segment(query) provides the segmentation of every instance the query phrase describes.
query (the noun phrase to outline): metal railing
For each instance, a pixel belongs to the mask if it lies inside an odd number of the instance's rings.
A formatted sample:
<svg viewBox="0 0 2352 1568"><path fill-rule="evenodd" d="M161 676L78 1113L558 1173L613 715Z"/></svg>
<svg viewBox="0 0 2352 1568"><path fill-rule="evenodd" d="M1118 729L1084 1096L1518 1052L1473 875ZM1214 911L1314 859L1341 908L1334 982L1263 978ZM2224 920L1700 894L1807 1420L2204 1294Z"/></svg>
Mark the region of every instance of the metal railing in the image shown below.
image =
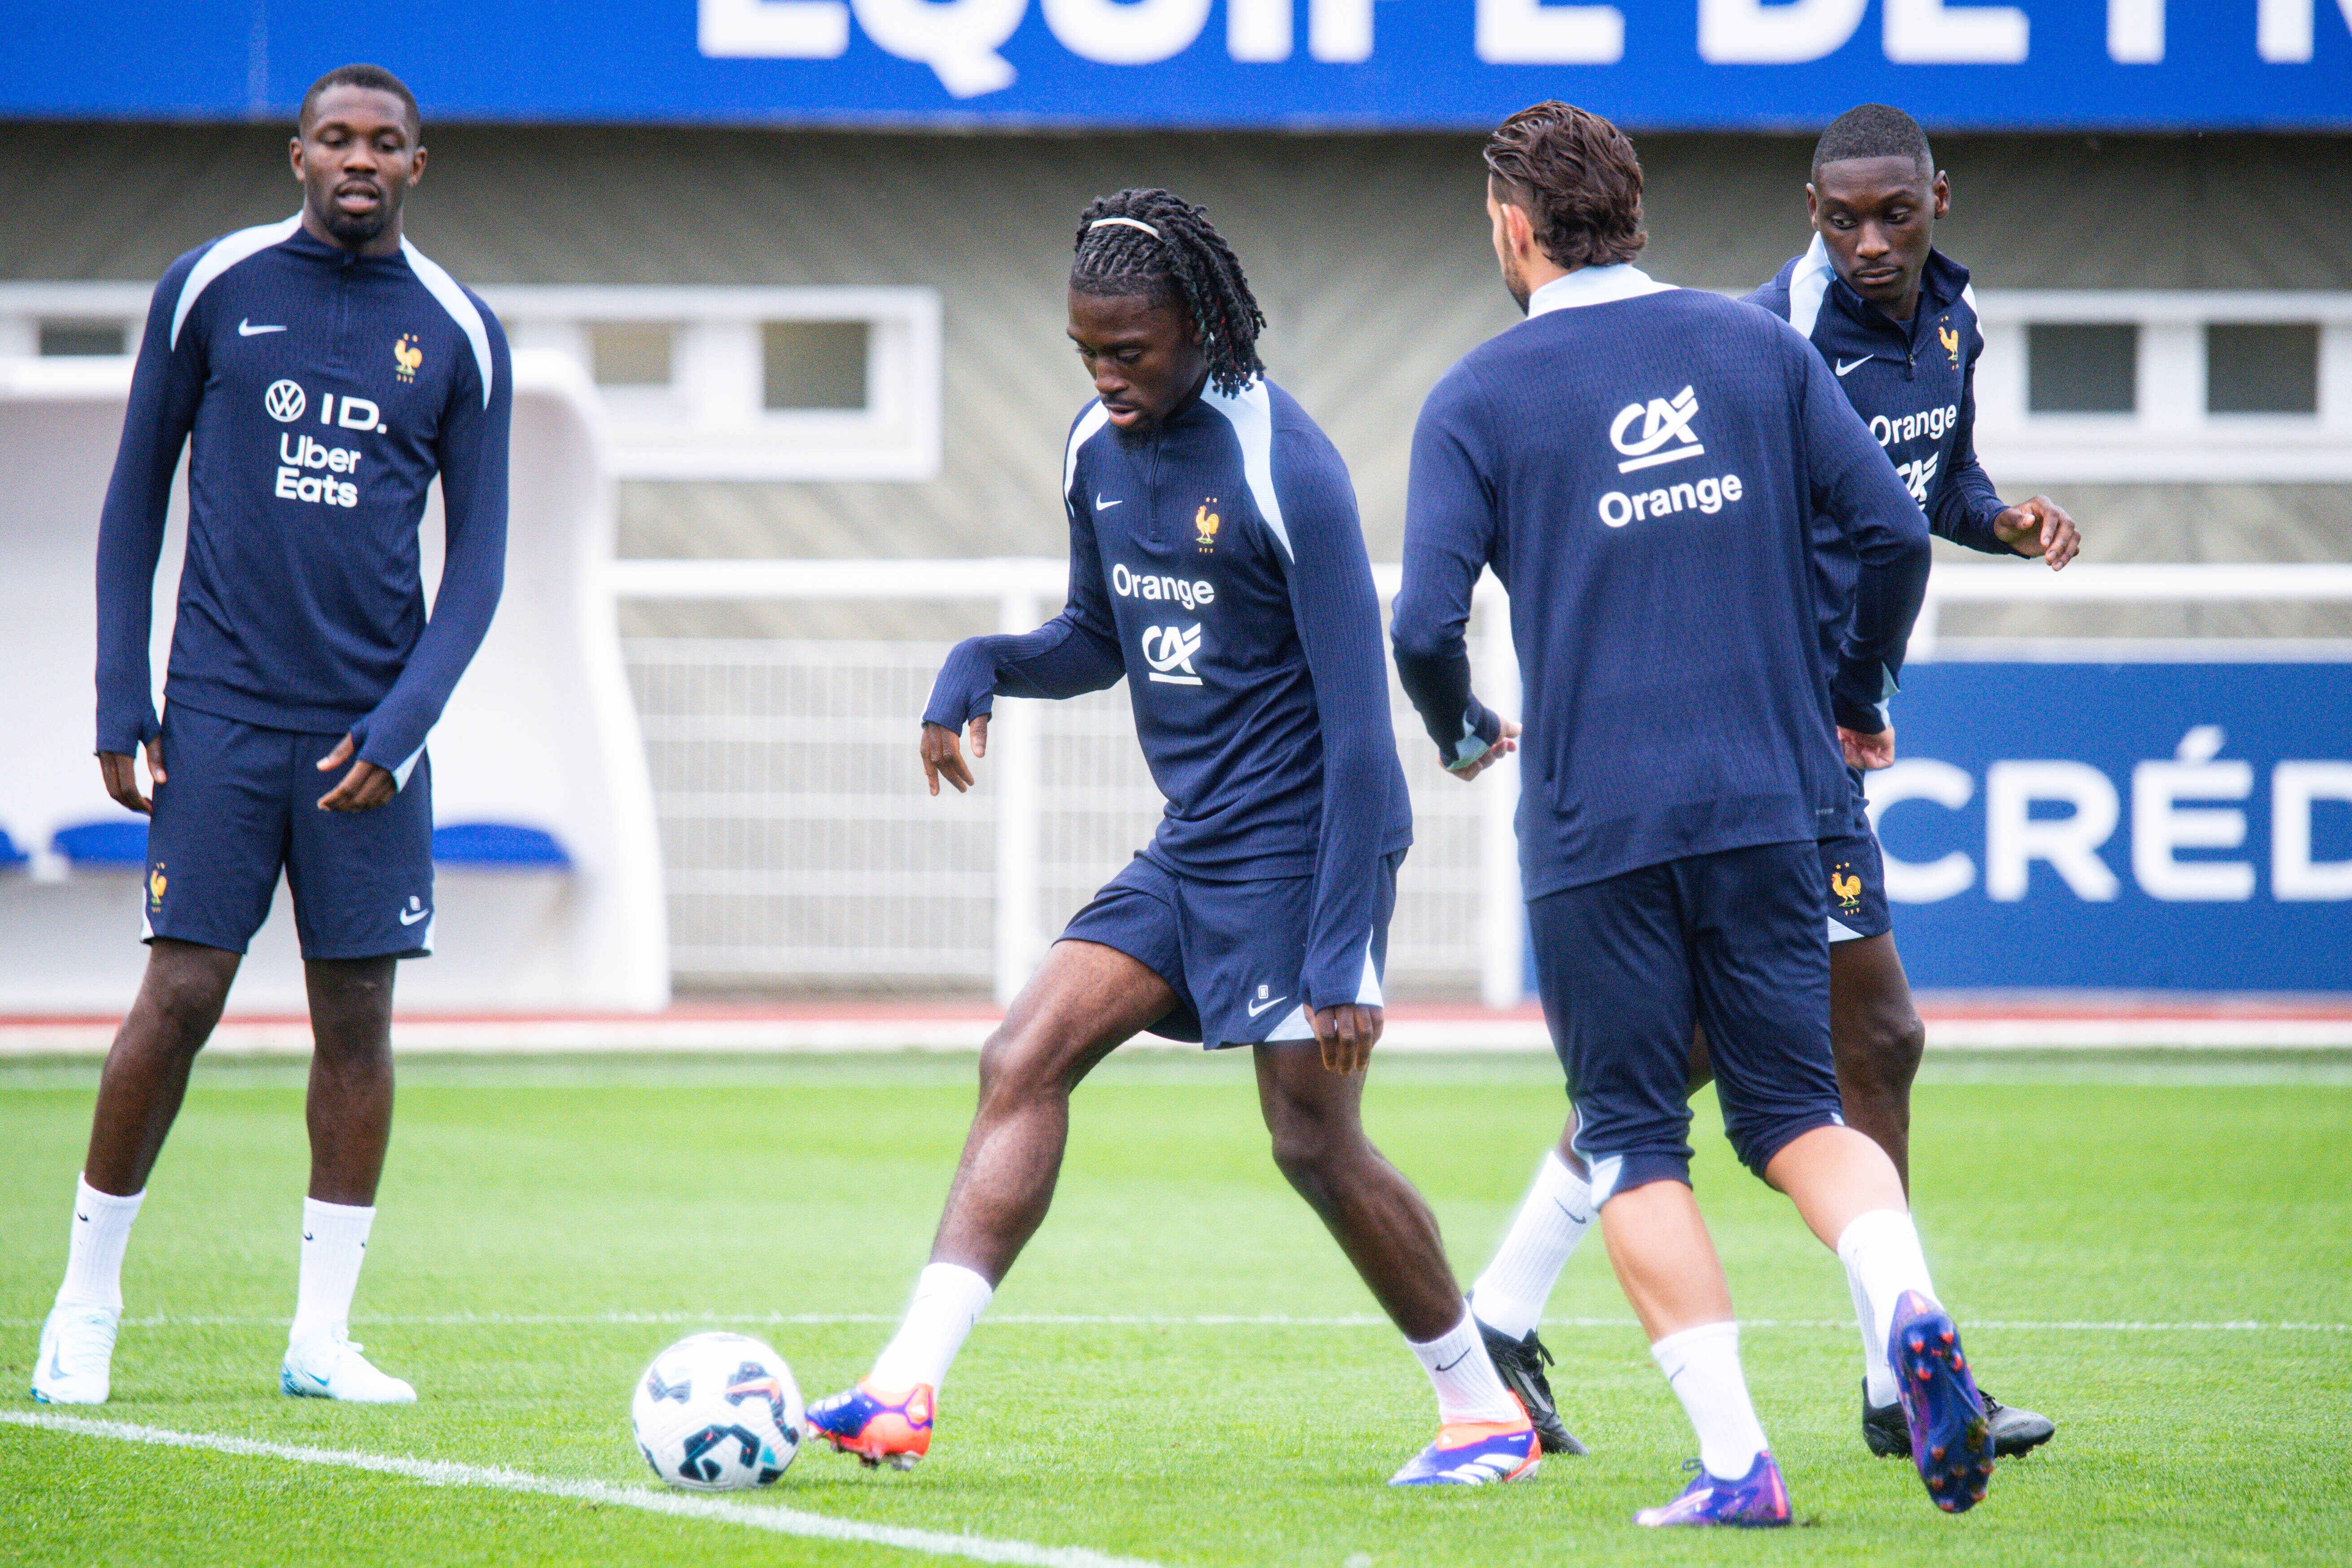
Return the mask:
<svg viewBox="0 0 2352 1568"><path fill-rule="evenodd" d="M911 740L947 641L628 638L626 642L665 837L676 973L737 983L879 980L992 984L1002 1000L1017 991L1054 931L1150 837L1162 804L1143 765L1121 689L1060 703L999 700L979 788L968 796L926 795ZM1470 788L1444 777L1414 717L1392 688L1398 735L1415 809L1416 849L1391 928L1391 984L1412 990L1472 992L1497 1007L1522 1000L1524 928L1513 820L1519 784L1516 758ZM611 570L617 597L657 601L993 602L1003 630L1031 630L1061 605L1067 567L1056 559L940 561L624 561ZM2352 601L2352 565L2076 565L2054 574L2018 564L1938 566L1912 648L1914 660L1935 657L1938 606L1957 602ZM1517 711L1519 688L1502 595L1491 580L1482 583L1471 639L1481 694L1505 711ZM1383 601L1394 596L1400 568L1374 567Z"/></svg>

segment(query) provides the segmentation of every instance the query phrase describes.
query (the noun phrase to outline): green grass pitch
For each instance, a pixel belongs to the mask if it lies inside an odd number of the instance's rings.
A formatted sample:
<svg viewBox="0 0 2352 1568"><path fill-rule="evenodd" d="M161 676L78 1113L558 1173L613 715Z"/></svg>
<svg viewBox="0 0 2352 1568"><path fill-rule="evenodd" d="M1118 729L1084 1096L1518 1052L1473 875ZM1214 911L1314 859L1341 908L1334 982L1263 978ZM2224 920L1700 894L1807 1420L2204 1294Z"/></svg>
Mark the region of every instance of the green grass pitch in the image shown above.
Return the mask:
<svg viewBox="0 0 2352 1568"><path fill-rule="evenodd" d="M812 1451L750 1505L1182 1564L1490 1565L1672 1562L2090 1563L2346 1563L2352 1552L2352 1067L2346 1058L1938 1058L1917 1095L1917 1198L1931 1259L1989 1387L2061 1423L2051 1448L2000 1468L1987 1505L1958 1520L1936 1512L1906 1467L1866 1456L1856 1435L1858 1355L1841 1272L1780 1200L1737 1169L1702 1101L1697 1184L1731 1274L1750 1381L1803 1527L1775 1533L1637 1531L1629 1514L1677 1490L1692 1439L1593 1243L1573 1258L1551 1306L1555 1388L1592 1452L1511 1487L1400 1494L1381 1483L1433 1429L1427 1385L1341 1258L1267 1161L1245 1061L1156 1053L1113 1060L1080 1093L1057 1206L950 1378L932 1458L906 1476ZM814 1396L852 1381L887 1335L922 1258L972 1097L969 1057L406 1061L396 1134L354 1328L374 1358L420 1388L415 1407L374 1410L285 1400L275 1390L305 1170L299 1065L228 1061L204 1064L133 1239L113 1405L91 1415L149 1426L650 1487L625 1428L630 1381L656 1350L705 1319L770 1338ZM902 1550L777 1536L721 1521L0 1425L0 1560L22 1563L938 1563ZM1465 1279L1482 1265L1560 1116L1559 1079L1543 1058L1387 1058L1374 1067L1369 1112L1377 1140L1433 1199ZM21 1412L39 1321L56 1284L96 1071L90 1064L0 1063L0 1412Z"/></svg>

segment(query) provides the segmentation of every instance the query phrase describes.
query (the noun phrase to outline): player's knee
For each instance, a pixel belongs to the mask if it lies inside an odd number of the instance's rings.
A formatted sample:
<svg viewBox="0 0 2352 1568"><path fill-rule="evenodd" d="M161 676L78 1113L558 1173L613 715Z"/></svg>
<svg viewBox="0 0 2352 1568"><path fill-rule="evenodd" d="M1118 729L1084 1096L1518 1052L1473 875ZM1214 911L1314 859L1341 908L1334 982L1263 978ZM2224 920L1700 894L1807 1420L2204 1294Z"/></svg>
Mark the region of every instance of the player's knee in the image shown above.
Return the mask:
<svg viewBox="0 0 2352 1568"><path fill-rule="evenodd" d="M1068 1090L1067 1086L1050 1067L1054 1054L1034 1029L1006 1025L993 1031L983 1045L979 1063L979 1099L982 1113L999 1111Z"/></svg>
<svg viewBox="0 0 2352 1568"><path fill-rule="evenodd" d="M1907 1090L1922 1062L1926 1040L1925 1027L1915 1008L1906 1002L1871 1009L1855 1020L1841 1044L1839 1066L1842 1078L1876 1091Z"/></svg>
<svg viewBox="0 0 2352 1568"><path fill-rule="evenodd" d="M1303 1192L1327 1185L1352 1152L1352 1142L1345 1130L1308 1107L1287 1101L1266 1106L1266 1120L1274 1162L1291 1185Z"/></svg>
<svg viewBox="0 0 2352 1568"><path fill-rule="evenodd" d="M203 965L159 964L152 967L142 987L142 999L166 1045L191 1053L200 1048L219 1019L225 1004L228 982Z"/></svg>

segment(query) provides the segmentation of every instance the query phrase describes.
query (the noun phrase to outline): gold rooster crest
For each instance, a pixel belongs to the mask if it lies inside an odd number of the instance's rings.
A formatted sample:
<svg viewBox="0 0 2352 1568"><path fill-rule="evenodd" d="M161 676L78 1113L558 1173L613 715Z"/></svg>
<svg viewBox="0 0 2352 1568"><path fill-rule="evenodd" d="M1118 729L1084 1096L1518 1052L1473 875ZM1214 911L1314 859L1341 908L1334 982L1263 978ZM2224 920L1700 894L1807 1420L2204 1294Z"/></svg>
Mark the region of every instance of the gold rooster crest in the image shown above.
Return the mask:
<svg viewBox="0 0 2352 1568"><path fill-rule="evenodd" d="M159 907L163 899L168 883L163 864L159 862L151 871L148 880L148 886L151 901Z"/></svg>
<svg viewBox="0 0 2352 1568"><path fill-rule="evenodd" d="M1207 503L1197 509L1195 521L1198 551L1210 553L1214 548L1216 535L1221 525L1221 516L1210 510ZM1215 498L1210 498L1212 504Z"/></svg>
<svg viewBox="0 0 2352 1568"><path fill-rule="evenodd" d="M423 352L411 334L404 334L392 346L396 367L396 378L403 383L412 382L415 372L423 363Z"/></svg>
<svg viewBox="0 0 2352 1568"><path fill-rule="evenodd" d="M1956 330L1946 325L1939 324L1937 331L1938 340L1949 354L1952 366L1957 367L1959 363L1959 335Z"/></svg>
<svg viewBox="0 0 2352 1568"><path fill-rule="evenodd" d="M1832 890L1842 902L1849 905L1858 902L1862 889L1862 884L1858 876L1851 873L1841 875L1833 871L1831 880Z"/></svg>

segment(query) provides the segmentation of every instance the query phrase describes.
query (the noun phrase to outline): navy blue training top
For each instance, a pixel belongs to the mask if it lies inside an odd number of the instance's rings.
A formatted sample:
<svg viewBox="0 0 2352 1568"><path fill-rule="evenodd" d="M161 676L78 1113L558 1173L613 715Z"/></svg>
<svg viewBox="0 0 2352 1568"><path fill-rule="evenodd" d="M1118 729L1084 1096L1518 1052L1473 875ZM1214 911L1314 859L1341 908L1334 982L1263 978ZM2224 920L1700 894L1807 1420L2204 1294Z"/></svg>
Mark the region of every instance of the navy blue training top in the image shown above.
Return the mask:
<svg viewBox="0 0 2352 1568"><path fill-rule="evenodd" d="M1838 278L1818 234L1808 249L1746 299L1782 318L1811 341L1927 517L1932 531L1975 551L2013 556L1992 526L2005 507L1975 455L1973 374L1984 346L1968 269L1935 250L1923 269L1920 301L1909 323L1895 321ZM1859 563L1839 527L1824 519L1818 531L1823 584L1822 635L1825 654L1833 657Z"/></svg>
<svg viewBox="0 0 2352 1568"><path fill-rule="evenodd" d="M164 273L149 308L98 546L97 750L128 754L157 732L149 652L152 589L173 473L184 442L189 445L190 522L165 688L166 700L267 728L353 735L360 758L405 777L489 625L503 584L511 380L505 336L490 310L410 245L390 257L362 257L311 237L296 218L230 234L183 256ZM446 523L445 563L429 625L420 574L419 525L430 482L440 476Z"/></svg>
<svg viewBox="0 0 2352 1568"><path fill-rule="evenodd" d="M1377 598L1348 471L1328 438L1287 394L1261 379L1231 397L1208 388L1149 435L1129 436L1113 427L1098 402L1083 409L1067 437L1064 496L1071 534L1068 603L1060 614L1034 634L975 637L958 645L940 674L924 718L952 729L992 709L993 695L1058 699L1108 687L1127 676L1139 739L1167 807L1146 855L1179 876L1229 881L1312 876L1315 884L1302 1000L1311 1009L1381 997L1369 961L1381 859L1410 846L1411 810L1391 722Z"/></svg>
<svg viewBox="0 0 2352 1568"><path fill-rule="evenodd" d="M1447 760L1476 755L1498 726L1472 694L1462 635L1479 571L1489 564L1507 589L1524 690L1523 778L1518 823L1525 893L1531 899L1674 858L1772 842L1811 841L1846 809L1847 780L1832 722L1876 732L1925 585L1929 558L1926 520L1811 346L1787 326L1734 300L1663 286L1626 266L1580 269L1538 289L1525 321L1465 355L1431 392L1414 432L1402 589L1392 633L1404 686ZM1835 666L1818 653L1812 517L1835 519L1862 563Z"/></svg>

